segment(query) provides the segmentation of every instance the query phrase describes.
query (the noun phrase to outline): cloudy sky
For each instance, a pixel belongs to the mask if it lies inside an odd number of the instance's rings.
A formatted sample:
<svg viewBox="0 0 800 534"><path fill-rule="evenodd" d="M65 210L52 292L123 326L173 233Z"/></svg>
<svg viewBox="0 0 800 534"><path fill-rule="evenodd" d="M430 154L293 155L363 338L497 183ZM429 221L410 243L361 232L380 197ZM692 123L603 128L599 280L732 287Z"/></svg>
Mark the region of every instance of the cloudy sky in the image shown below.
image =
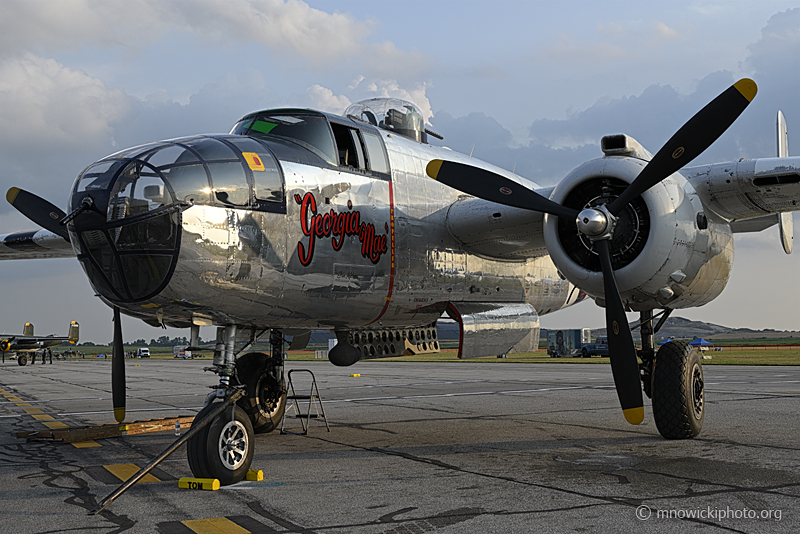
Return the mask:
<svg viewBox="0 0 800 534"><path fill-rule="evenodd" d="M85 0L4 0L0 5L0 189L18 186L44 196L64 209L72 179L86 165L124 147L182 135L227 131L238 118L252 110L285 105L311 107L339 113L351 102L375 96L401 97L415 102L451 148L472 154L549 186L584 161L598 156L601 135L626 132L654 152L697 110L741 76L753 77L761 89L755 101L728 132L695 162L700 163L775 155L774 114L782 108L790 128L790 154L800 154L800 135L792 137L793 126L800 125L800 14L796 1L673 1L669 2L577 1L438 1L127 0L123 3ZM705 307L678 312L682 316L730 326L800 330L800 252L787 257L781 249L776 227L757 235L738 236L734 273L724 294ZM111 338L111 312L96 298L75 259L0 262L4 304L0 309L0 331L17 332L25 321L34 321L38 333L65 332L69 319L81 322L83 339L104 342ZM603 323L603 311L589 303L542 318L543 327L600 327ZM31 229L32 225L5 202L0 203L0 233ZM158 337L164 333L127 317L124 321L125 339Z"/></svg>

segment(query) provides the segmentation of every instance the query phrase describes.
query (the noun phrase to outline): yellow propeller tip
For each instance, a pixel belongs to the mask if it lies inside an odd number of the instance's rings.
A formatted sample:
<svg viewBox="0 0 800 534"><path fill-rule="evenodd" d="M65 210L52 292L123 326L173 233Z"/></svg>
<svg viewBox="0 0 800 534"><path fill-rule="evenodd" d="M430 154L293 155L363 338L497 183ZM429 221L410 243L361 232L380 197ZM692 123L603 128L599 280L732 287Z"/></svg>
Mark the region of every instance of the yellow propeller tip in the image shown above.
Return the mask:
<svg viewBox="0 0 800 534"><path fill-rule="evenodd" d="M426 167L426 172L429 177L436 180L439 172L443 163L443 160L435 159L429 162Z"/></svg>
<svg viewBox="0 0 800 534"><path fill-rule="evenodd" d="M643 405L639 407L631 408L622 410L627 422L633 425L637 425L643 422L644 416L644 410Z"/></svg>
<svg viewBox="0 0 800 534"><path fill-rule="evenodd" d="M13 205L14 202L17 196L20 191L20 189L16 187L11 187L7 192L7 193L6 197L8 202Z"/></svg>
<svg viewBox="0 0 800 534"><path fill-rule="evenodd" d="M122 423L124 421L125 415L125 408L123 407L115 407L114 409L114 413L115 419L118 423Z"/></svg>
<svg viewBox="0 0 800 534"><path fill-rule="evenodd" d="M734 84L734 86L750 103L756 95L758 89L756 83L751 79L747 78L743 78Z"/></svg>

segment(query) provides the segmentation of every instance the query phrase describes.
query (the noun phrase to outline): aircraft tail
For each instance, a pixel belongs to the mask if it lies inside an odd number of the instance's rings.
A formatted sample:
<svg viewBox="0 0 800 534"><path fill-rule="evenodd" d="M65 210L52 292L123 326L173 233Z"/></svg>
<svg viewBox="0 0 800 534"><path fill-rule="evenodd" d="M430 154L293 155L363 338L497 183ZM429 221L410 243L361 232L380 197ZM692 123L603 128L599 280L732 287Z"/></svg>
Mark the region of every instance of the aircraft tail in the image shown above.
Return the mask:
<svg viewBox="0 0 800 534"><path fill-rule="evenodd" d="M31 322L26 322L23 328L23 335L26 336L33 336L34 334L34 326Z"/></svg>
<svg viewBox="0 0 800 534"><path fill-rule="evenodd" d="M79 337L79 323L73 320L70 324L68 337L70 344L77 344Z"/></svg>

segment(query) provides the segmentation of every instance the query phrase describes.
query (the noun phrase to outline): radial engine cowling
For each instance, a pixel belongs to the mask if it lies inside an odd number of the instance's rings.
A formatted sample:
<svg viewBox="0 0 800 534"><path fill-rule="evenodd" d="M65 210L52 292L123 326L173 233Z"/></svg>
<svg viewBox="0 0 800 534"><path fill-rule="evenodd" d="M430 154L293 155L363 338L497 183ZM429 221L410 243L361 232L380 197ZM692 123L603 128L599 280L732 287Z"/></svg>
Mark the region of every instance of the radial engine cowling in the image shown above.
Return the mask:
<svg viewBox="0 0 800 534"><path fill-rule="evenodd" d="M632 311L699 306L712 300L721 293L728 279L733 259L733 242L731 230L727 223L712 212L706 212L693 187L680 174L676 173L647 190L620 213L611 242L612 266L623 301ZM574 170L557 185L549 198L555 202L580 210L605 204L617 197L638 175L651 156L633 139L620 135L603 138L604 157L584 164ZM553 262L565 278L597 299L603 305L603 280L599 259L592 241L578 230L576 221L547 215L544 224L544 239Z"/></svg>

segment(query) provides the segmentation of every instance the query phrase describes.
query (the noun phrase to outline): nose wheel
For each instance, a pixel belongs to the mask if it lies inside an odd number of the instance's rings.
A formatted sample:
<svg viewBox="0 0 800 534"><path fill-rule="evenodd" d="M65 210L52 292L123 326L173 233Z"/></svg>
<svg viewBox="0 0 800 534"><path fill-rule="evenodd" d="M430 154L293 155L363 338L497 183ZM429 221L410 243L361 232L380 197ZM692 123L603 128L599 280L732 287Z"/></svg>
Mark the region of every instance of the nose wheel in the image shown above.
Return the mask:
<svg viewBox="0 0 800 534"><path fill-rule="evenodd" d="M221 485L231 485L244 479L250 467L254 452L254 432L249 418L239 406L235 406L231 409L226 409L209 424L187 442L187 455L192 474L198 478L217 478ZM201 420L216 407L218 403L212 403L201 411L195 419L195 423Z"/></svg>

